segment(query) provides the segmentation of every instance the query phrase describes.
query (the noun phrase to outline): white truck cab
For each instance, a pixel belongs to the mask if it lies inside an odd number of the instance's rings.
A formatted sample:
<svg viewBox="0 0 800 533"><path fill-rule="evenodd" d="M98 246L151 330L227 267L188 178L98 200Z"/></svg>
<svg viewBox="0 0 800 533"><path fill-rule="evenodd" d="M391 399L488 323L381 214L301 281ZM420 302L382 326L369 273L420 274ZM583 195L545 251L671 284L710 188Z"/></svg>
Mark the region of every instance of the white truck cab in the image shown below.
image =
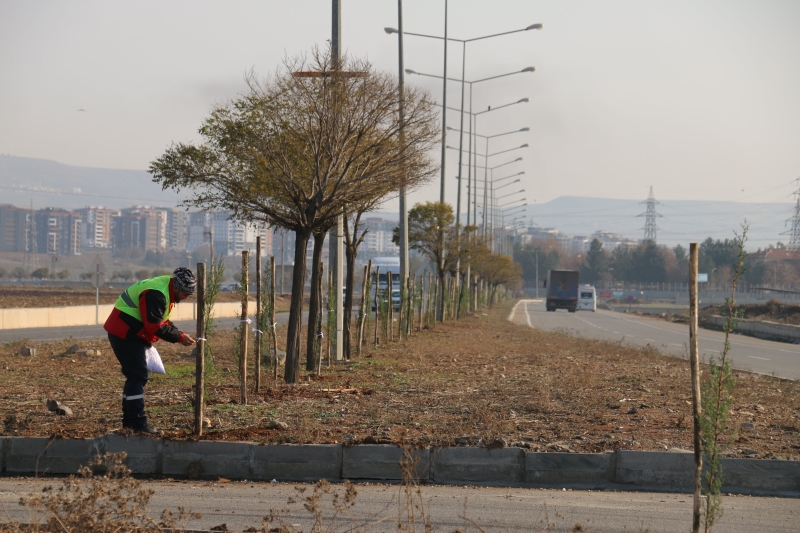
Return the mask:
<svg viewBox="0 0 800 533"><path fill-rule="evenodd" d="M578 296L577 310L589 310L593 312L596 311L597 302L595 286L587 285L580 285L578 292Z"/></svg>

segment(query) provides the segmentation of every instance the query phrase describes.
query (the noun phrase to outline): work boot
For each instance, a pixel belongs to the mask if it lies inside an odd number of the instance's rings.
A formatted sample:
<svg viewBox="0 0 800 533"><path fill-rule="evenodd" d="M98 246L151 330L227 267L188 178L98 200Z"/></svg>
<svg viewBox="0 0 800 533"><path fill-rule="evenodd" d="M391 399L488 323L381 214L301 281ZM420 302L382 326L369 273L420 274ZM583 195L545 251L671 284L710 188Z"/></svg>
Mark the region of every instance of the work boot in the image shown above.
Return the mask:
<svg viewBox="0 0 800 533"><path fill-rule="evenodd" d="M134 433L138 433L152 435L162 435L164 431L153 428L148 425L140 427L131 428Z"/></svg>

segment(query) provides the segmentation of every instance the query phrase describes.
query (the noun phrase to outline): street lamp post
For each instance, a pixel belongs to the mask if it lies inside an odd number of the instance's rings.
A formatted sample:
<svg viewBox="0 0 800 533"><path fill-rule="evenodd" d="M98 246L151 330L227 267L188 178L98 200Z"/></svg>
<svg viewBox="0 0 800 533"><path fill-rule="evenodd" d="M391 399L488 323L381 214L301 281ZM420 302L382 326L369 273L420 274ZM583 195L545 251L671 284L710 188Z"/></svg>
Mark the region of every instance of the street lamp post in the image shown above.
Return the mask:
<svg viewBox="0 0 800 533"><path fill-rule="evenodd" d="M524 127L520 129L488 136L475 133L472 135L485 139L486 145L486 152L488 155L489 139L517 133L530 131L530 127ZM478 168L484 168L485 172L484 180L484 205L487 205L488 195L488 171L503 165L499 165L495 167L488 167L488 165L481 167L474 165ZM487 214L485 210L482 222L482 231L485 237L488 229L487 224ZM509 164L518 161L522 161L521 157L504 164ZM475 179L476 189L477 189L477 176ZM476 204L477 202L477 190L476 191ZM477 223L477 218L475 218L475 223ZM494 156L498 154L490 154ZM527 147L527 145L523 145L522 146Z"/></svg>
<svg viewBox="0 0 800 533"><path fill-rule="evenodd" d="M459 154L457 203L456 210L456 235L459 236L461 221L461 197L462 191L461 180L463 151L464 107L465 101L464 94L466 81L465 77L466 69L466 43L525 31L542 29L543 25L539 23L533 24L521 29L504 32L468 39L458 39L448 38L447 31L447 4L445 0L445 33L444 37L408 32L409 35L438 39L443 39L445 53L443 79L443 119L441 169L440 202L444 203L445 181L446 112L447 108L446 101L447 69L447 41L451 40L462 43L461 115L460 120L460 127L461 133L459 142L460 150ZM472 83L470 83L470 112L472 103ZM391 28L385 28L386 33L392 33L398 31ZM456 268L457 274L460 277L460 261ZM536 70L531 67L522 72ZM472 131L472 120L470 120L470 131ZM469 265L466 272L469 279Z"/></svg>

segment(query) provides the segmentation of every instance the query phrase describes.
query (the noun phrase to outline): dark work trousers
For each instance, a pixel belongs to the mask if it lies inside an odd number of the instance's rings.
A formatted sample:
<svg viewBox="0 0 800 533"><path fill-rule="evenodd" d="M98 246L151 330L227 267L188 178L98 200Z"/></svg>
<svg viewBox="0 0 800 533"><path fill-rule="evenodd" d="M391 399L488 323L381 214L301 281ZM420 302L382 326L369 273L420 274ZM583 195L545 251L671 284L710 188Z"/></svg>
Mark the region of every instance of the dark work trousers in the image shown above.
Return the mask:
<svg viewBox="0 0 800 533"><path fill-rule="evenodd" d="M109 341L114 352L121 365L121 370L126 379L122 396L123 428L142 428L148 425L144 410L144 387L148 380L148 374L145 351L149 346L143 341L129 341L108 333Z"/></svg>

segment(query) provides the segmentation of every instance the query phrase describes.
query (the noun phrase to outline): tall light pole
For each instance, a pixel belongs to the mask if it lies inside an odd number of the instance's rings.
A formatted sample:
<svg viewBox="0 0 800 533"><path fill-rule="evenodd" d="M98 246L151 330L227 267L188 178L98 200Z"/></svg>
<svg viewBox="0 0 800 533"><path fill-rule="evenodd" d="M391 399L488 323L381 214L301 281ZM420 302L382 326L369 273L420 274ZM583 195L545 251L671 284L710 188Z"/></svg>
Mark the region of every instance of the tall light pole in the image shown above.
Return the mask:
<svg viewBox="0 0 800 533"><path fill-rule="evenodd" d="M462 81L460 130L463 131L465 96L464 98L465 84L470 83L470 93L473 83L495 78L495 77L469 82L465 80L466 50L467 43L532 30L542 29L543 25L539 22L520 29L466 39L449 38L447 34L447 4L445 0L445 33L444 37L426 34L406 32L407 35L443 40L445 45L445 65L442 77L445 88L442 105L446 110L446 84L448 80L446 67L447 45L448 40L462 43L462 76L461 80L449 78L453 81ZM443 117L441 190L440 201L444 204L445 162L445 149L446 139L444 131L446 127L445 112ZM459 188L457 200L457 214L460 215L460 201L461 189L459 180ZM399 31L396 29L388 27L383 30L390 34ZM462 155L459 155L459 179L462 166ZM463 132L460 138L460 145L463 153ZM457 215L457 228L460 224L460 220ZM528 67L532 70L525 70L533 72L534 68Z"/></svg>
<svg viewBox="0 0 800 533"><path fill-rule="evenodd" d="M493 138L524 132L527 132L531 129L528 127L524 127L520 129L488 136L475 133L472 135L485 139L486 143L486 152L488 155L489 140ZM493 167L474 165L478 168L485 168L484 185L484 205L487 205L488 195L488 171L514 162L522 160L521 157L512 161ZM486 236L487 226L487 220L486 213L484 210L484 216L482 222L482 231ZM477 176L475 179L476 187L477 188ZM477 190L476 191L476 203L477 205ZM475 222L477 225L477 218L475 218ZM491 154L490 156L498 154Z"/></svg>
<svg viewBox="0 0 800 533"><path fill-rule="evenodd" d="M408 257L409 253L408 242L408 212L406 190L405 186L400 189L399 200L400 265L400 275L401 291L404 291L407 284L407 278L409 274L409 261ZM398 0L398 26L399 76L398 99L399 123L399 139L401 147L405 145L404 126L404 62L403 27L402 0Z"/></svg>
<svg viewBox="0 0 800 533"><path fill-rule="evenodd" d="M332 343L332 351L336 361L343 360L343 304L342 299L344 282L343 277L344 233L343 215L341 212L336 218L336 233L331 235L331 241L329 245L329 267L333 272L335 296L335 315L336 331ZM337 70L341 68L341 0L332 0L332 31L331 50L334 69ZM317 265L313 265L314 270L319 267Z"/></svg>
<svg viewBox="0 0 800 533"><path fill-rule="evenodd" d="M466 48L467 43L525 31L542 29L543 25L539 23L530 25L525 28L468 39L456 39L448 38L447 29L447 4L445 0L445 32L444 37L407 32L411 35L444 40L445 60L445 66L442 78L444 87L443 96L443 119L441 169L441 183L440 202L445 203L445 181L446 119L447 111L446 97L447 71L446 67L447 57L447 41L451 40L462 43L462 54L461 105L460 128L461 133L459 143L458 185L456 213L456 230L457 238L460 232L461 218L462 171L464 116L464 110L465 100ZM472 83L470 83L470 112L472 103ZM387 33L398 31L391 28L384 28ZM460 260L456 268L458 277L460 275ZM469 264L466 271L469 279ZM473 146L470 138L470 148ZM472 131L472 125L469 130Z"/></svg>
<svg viewBox="0 0 800 533"><path fill-rule="evenodd" d="M473 127L473 119L479 115L489 112L497 111L511 106L529 102L531 100L526 97L513 102L498 106L490 107L486 110L472 113L472 83L475 83L487 80L478 80L470 83L470 111L465 111L461 114L467 114L470 118L470 124L468 154L468 161L467 165L468 169L467 192L467 225L470 225L470 207L473 203L471 198L472 194L472 173L473 167L472 163L473 157L472 143ZM461 175L464 165L461 158L463 151L463 145L458 148L447 146L448 149L455 150L459 150L459 168L458 175L454 177L459 181L459 190L461 186ZM457 206L457 218L460 220L461 211L460 200ZM459 111L459 109L447 106L446 110ZM453 131L459 131L462 138L464 133L463 129ZM529 146L526 144L512 150ZM476 224L477 220L473 217L472 222ZM499 152L491 155L497 155L504 152ZM441 107L438 103L433 105ZM475 152L478 155L484 156Z"/></svg>

